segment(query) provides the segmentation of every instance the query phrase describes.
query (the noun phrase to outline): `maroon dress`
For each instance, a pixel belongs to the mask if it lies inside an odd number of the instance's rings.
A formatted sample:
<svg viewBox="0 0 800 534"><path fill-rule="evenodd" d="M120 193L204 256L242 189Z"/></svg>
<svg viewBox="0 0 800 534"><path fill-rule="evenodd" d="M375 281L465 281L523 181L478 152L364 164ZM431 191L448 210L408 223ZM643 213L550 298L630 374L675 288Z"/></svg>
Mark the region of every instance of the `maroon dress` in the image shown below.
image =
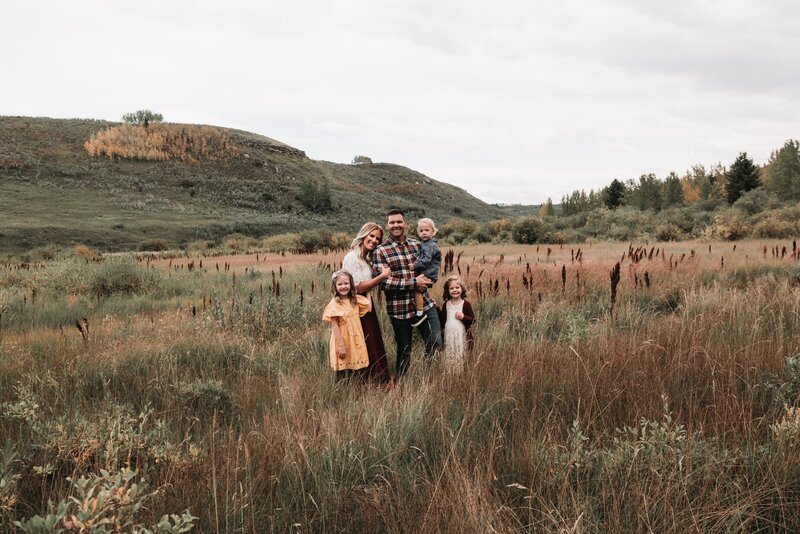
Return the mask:
<svg viewBox="0 0 800 534"><path fill-rule="evenodd" d="M375 304L373 301L371 310L361 318L362 327L364 332L366 345L369 359L368 367L358 370L365 380L377 383L388 383L391 379L386 356L386 352L380 327L379 319L375 310Z"/></svg>
<svg viewBox="0 0 800 534"><path fill-rule="evenodd" d="M365 381L376 383L388 383L391 377L388 367L383 339L374 301L370 291L366 295L372 300L371 310L365 315L360 318L364 334L369 360L368 366L357 371L358 375ZM362 259L357 248L347 253L342 262L343 268L352 274L356 285L360 282L371 279L373 275L371 265Z"/></svg>

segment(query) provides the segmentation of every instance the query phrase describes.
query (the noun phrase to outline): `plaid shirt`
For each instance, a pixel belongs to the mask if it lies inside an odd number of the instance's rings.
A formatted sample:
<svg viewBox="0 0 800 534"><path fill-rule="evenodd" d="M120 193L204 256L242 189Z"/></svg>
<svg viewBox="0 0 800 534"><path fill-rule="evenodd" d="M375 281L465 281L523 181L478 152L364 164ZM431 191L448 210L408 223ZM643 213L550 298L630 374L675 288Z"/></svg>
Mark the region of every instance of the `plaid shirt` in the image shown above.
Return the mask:
<svg viewBox="0 0 800 534"><path fill-rule="evenodd" d="M415 260L420 250L420 243L414 239L406 238L405 242L394 241L390 236L387 241L375 248L373 255L373 268L376 276L380 273L383 266L391 268L391 275L380 283L380 287L385 292L388 316L398 319L408 319L414 317L416 312L415 303L416 282L414 271L409 268L409 264ZM432 300L427 296L427 289L423 292L424 310L426 311L435 306Z"/></svg>

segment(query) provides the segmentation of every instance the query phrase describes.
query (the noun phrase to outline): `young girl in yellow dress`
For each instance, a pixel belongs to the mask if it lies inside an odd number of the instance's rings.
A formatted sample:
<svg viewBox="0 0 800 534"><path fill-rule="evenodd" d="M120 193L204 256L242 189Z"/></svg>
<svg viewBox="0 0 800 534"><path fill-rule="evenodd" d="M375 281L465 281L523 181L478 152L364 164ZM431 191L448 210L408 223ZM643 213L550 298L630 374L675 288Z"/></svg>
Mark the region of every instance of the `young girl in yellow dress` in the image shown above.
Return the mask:
<svg viewBox="0 0 800 534"><path fill-rule="evenodd" d="M370 300L362 295L357 295L352 276L348 271L340 270L332 274L331 290L333 297L326 307L323 313L323 321L331 323L331 333L329 359L331 367L336 371L337 380L350 377L355 370L367 367L369 363L368 354L360 317L369 312L371 307Z"/></svg>

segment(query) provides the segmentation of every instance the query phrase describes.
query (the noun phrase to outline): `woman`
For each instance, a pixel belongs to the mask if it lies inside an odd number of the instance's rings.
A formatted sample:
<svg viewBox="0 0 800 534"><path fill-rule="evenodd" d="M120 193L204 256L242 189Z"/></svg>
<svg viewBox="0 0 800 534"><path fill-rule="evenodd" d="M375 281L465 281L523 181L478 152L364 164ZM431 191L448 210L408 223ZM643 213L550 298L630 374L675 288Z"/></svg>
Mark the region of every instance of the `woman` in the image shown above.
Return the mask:
<svg viewBox="0 0 800 534"><path fill-rule="evenodd" d="M377 224L370 222L363 225L351 244L351 249L344 257L342 263L342 269L348 271L352 275L356 288L357 293L368 296L371 303L371 310L361 318L362 325L369 357L369 365L362 371L364 379L380 383L388 383L390 379L385 349L379 322L371 294L371 290L391 274L391 270L386 266L378 276L373 277L372 262L372 254L376 246L380 244L383 238L383 231Z"/></svg>

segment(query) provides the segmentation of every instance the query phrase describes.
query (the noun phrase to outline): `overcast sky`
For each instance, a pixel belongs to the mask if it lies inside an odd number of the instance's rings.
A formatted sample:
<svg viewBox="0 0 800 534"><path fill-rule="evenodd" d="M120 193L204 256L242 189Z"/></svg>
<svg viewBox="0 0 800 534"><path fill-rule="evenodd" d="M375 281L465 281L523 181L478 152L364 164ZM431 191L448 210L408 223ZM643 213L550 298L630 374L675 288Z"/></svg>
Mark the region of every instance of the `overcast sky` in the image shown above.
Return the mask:
<svg viewBox="0 0 800 534"><path fill-rule="evenodd" d="M787 139L800 137L800 4L797 0L727 1L563 0L556 2L493 0L312 1L2 0L0 114L118 120L127 112L146 108L163 114L166 121L209 124L238 128L269 136L306 151L310 158L347 163L358 153L379 161L400 164L461 187L487 202L538 203L551 196L555 202L574 189L604 187L614 178L625 180L652 171L662 178L671 171L682 173L694 164L730 163L744 150L760 164Z"/></svg>

